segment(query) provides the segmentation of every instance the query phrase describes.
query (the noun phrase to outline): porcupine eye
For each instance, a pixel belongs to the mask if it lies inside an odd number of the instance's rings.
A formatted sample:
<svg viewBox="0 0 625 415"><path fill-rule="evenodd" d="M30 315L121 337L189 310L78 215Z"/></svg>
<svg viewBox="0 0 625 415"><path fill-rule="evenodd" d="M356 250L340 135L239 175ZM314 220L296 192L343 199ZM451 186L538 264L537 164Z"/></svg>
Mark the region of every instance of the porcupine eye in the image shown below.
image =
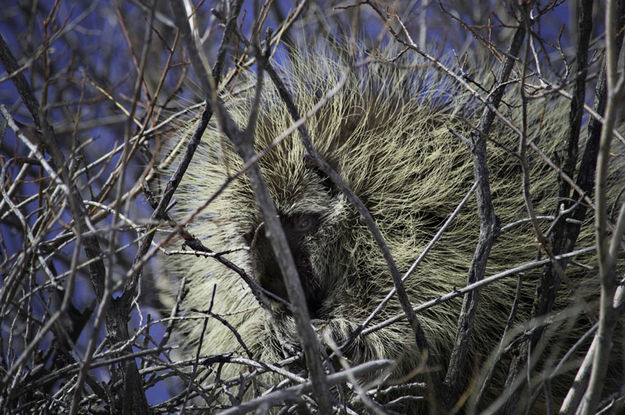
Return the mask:
<svg viewBox="0 0 625 415"><path fill-rule="evenodd" d="M296 218L293 225L293 230L298 233L303 234L309 233L313 229L315 222L310 215L303 215Z"/></svg>

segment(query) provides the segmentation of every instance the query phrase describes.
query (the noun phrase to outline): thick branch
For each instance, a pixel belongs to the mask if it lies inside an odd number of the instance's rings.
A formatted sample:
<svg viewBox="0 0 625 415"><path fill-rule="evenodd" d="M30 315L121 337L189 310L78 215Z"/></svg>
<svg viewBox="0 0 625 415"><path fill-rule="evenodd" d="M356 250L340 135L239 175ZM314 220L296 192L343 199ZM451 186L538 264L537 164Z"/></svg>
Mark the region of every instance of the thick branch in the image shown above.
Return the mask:
<svg viewBox="0 0 625 415"><path fill-rule="evenodd" d="M477 127L471 134L473 162L475 179L478 184L476 193L478 213L480 220L480 232L478 242L475 250L466 283L471 284L483 278L489 254L499 230L499 223L494 211L490 189L486 145L486 141L496 114L489 108L497 108L503 96L508 78L515 62L514 56L518 55L525 33L525 28L521 26L516 30L507 54L497 78L499 83L489 99L489 105L485 107ZM467 294L464 299L459 319L456 338L445 380L448 387L457 394L460 392L461 373L466 369L466 358L479 298L480 290L478 289Z"/></svg>

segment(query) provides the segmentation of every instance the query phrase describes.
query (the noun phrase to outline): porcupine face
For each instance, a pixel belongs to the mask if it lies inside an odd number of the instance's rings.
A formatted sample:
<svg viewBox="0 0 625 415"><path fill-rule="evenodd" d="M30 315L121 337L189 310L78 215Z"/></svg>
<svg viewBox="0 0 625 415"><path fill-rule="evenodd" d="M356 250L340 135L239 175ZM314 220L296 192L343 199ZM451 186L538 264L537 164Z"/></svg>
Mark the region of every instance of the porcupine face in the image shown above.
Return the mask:
<svg viewBox="0 0 625 415"><path fill-rule="evenodd" d="M348 210L343 200L319 175L315 169L304 167L304 155L298 147L287 150L292 154L299 153L296 157L301 157L300 166L268 165L275 160L269 160L263 164L270 190L274 198L284 232L290 247L306 297L307 305L311 318L326 319L331 318L335 307L332 302L336 300L331 294L345 283L338 269L333 252L337 249L338 235L345 232L346 214ZM287 302L288 298L281 273L263 226L262 219L256 214L240 224L243 238L250 249L249 256L252 275L265 290ZM288 313L288 307L281 307L278 301L277 308Z"/></svg>

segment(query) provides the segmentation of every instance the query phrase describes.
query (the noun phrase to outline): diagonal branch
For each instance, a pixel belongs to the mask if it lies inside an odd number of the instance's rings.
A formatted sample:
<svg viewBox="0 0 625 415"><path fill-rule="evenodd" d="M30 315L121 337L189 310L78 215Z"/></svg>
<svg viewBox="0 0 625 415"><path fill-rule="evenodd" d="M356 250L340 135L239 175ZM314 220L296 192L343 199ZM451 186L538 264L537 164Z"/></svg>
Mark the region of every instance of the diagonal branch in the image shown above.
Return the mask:
<svg viewBox="0 0 625 415"><path fill-rule="evenodd" d="M476 193L478 213L480 220L480 233L467 278L467 284L471 284L481 280L484 276L487 261L493 244L499 232L499 221L495 214L490 189L486 145L486 138L490 132L496 114L490 108L499 106L504 93L508 78L518 55L526 32L522 25L517 28L497 78L499 84L490 96L475 130L471 132L472 151L475 181L478 185ZM480 294L480 290L476 289L465 295L458 323L455 342L445 380L447 385L457 398L460 392L461 373L466 369L468 351Z"/></svg>
<svg viewBox="0 0 625 415"><path fill-rule="evenodd" d="M279 217L257 164L254 164L247 172L265 223L266 232L283 276L289 299L310 374L313 392L319 406L320 413L331 413L330 395L321 361L320 343L311 324L304 293L290 249L280 223ZM208 73L192 36L184 9L173 4L171 8L177 25L181 31L183 40L195 71L199 77L211 104L217 111L223 130L232 142L245 163L256 157L253 146L254 111L258 111L263 68L259 66L255 104L250 119L250 126L244 131L240 130L230 116L217 94L214 80Z"/></svg>

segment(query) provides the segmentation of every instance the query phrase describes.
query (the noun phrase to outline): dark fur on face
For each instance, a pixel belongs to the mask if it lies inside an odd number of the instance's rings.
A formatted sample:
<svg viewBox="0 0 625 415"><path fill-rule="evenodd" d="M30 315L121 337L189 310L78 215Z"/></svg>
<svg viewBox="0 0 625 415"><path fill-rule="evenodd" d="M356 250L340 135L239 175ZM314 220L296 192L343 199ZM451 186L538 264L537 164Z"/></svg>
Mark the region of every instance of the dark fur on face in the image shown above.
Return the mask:
<svg viewBox="0 0 625 415"><path fill-rule="evenodd" d="M323 301L327 296L325 289L315 275L310 262L310 254L306 245L307 239L317 231L320 223L320 218L315 214L300 213L292 215L281 215L280 220L290 248L306 298L309 312L312 318L316 318ZM254 276L262 287L287 303L288 298L282 275L267 237L261 225L255 233L253 239L248 240L249 236L245 240L250 243L252 267Z"/></svg>

